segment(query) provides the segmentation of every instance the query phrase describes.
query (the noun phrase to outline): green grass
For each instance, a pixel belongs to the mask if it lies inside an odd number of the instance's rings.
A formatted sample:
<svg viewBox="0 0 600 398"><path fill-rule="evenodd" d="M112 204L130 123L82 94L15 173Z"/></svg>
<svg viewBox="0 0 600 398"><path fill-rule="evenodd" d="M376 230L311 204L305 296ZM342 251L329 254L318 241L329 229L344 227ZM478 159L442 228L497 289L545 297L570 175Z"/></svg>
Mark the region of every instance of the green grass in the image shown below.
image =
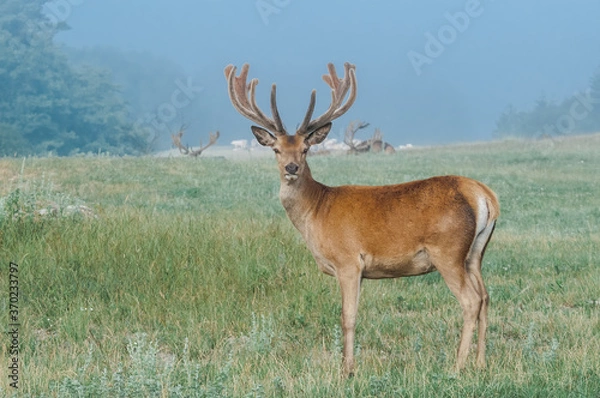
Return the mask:
<svg viewBox="0 0 600 398"><path fill-rule="evenodd" d="M0 160L0 307L3 329L8 325L8 263L19 263L21 368L19 396L28 397L370 397L600 397L600 184L600 134L552 141L513 141L410 150L391 156L339 156L310 158L313 176L326 184L388 184L443 174L459 174L479 179L497 191L503 212L485 257L483 273L491 298L487 369L475 370L472 350L466 370L458 376L452 372L462 319L460 307L438 275L363 283L357 330L357 373L349 381L341 377L340 296L336 280L320 273L301 239L290 224L278 200L278 178L274 158L238 161L206 158L38 158ZM0 346L0 396L16 395L5 374L9 359L7 337ZM86 205L93 212L66 211ZM44 216L38 212L43 208L53 210Z"/></svg>

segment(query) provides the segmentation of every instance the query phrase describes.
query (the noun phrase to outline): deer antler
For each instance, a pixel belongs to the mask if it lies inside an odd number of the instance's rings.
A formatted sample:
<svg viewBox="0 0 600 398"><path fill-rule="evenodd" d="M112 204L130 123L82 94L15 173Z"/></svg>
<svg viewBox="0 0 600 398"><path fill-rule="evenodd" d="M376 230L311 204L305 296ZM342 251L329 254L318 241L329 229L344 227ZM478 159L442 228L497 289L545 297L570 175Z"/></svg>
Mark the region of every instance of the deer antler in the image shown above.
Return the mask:
<svg viewBox="0 0 600 398"><path fill-rule="evenodd" d="M270 96L272 118L267 117L260 109L256 103L255 94L256 85L258 84L258 79L253 78L247 86L246 82L249 69L249 64L244 64L242 68L239 76L235 76L236 67L232 65L226 66L224 72L228 82L229 97L233 105L238 112L247 118L277 135L285 135L286 133L277 108L276 97L276 85L272 84L271 97Z"/></svg>
<svg viewBox="0 0 600 398"><path fill-rule="evenodd" d="M379 141L383 141L383 135L378 127L374 131L372 139L372 142Z"/></svg>
<svg viewBox="0 0 600 398"><path fill-rule="evenodd" d="M190 148L182 144L181 139L183 135L186 128L186 125L182 125L179 130L176 134L171 134L173 145L177 147L179 150L181 154L185 155L189 154L190 150Z"/></svg>
<svg viewBox="0 0 600 398"><path fill-rule="evenodd" d="M206 146L202 147L202 143L200 141L200 144L201 148L197 150L191 152L190 156L198 156L205 150L209 147L215 144L220 136L220 132L216 131L215 133L210 132L209 135L209 142Z"/></svg>
<svg viewBox="0 0 600 398"><path fill-rule="evenodd" d="M354 138L357 131L364 128L368 127L370 123L358 121L351 121L347 126L344 138L344 143L349 146L353 150L358 150L354 144Z"/></svg>
<svg viewBox="0 0 600 398"><path fill-rule="evenodd" d="M328 65L329 75L323 75L323 79L329 86L332 90L331 93L332 99L328 110L316 119L311 120L315 105L316 99L316 90L312 91L308 109L303 121L295 134L305 135L343 115L352 105L356 98L357 86L355 72L355 65L348 63L344 63L345 73L343 78L338 78L334 65L330 62ZM347 101L343 103L349 90L350 92Z"/></svg>
<svg viewBox="0 0 600 398"><path fill-rule="evenodd" d="M185 129L185 125L180 128L178 133L171 135L174 144L179 150L183 155L187 155L195 157L200 156L202 152L211 146L215 144L220 136L219 130L217 131L213 134L214 133L209 133L210 138L208 144L203 147L200 141L200 148L195 150L191 149L190 147L186 146L181 143L181 139L184 133Z"/></svg>

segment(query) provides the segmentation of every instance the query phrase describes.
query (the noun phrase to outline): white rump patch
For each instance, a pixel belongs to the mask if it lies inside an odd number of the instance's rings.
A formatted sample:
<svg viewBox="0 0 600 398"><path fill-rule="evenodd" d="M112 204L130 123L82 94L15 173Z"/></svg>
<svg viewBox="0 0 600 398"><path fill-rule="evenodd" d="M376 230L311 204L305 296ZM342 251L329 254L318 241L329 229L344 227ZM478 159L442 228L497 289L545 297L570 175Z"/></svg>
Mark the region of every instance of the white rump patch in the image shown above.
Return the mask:
<svg viewBox="0 0 600 398"><path fill-rule="evenodd" d="M484 196L480 196L478 199L477 217L476 222L476 235L478 235L485 229L487 225L489 212L486 199Z"/></svg>
<svg viewBox="0 0 600 398"><path fill-rule="evenodd" d="M494 228L495 222L488 224L489 211L486 198L482 196L478 198L477 210L476 231L475 237L470 250L469 257L476 255L480 256Z"/></svg>

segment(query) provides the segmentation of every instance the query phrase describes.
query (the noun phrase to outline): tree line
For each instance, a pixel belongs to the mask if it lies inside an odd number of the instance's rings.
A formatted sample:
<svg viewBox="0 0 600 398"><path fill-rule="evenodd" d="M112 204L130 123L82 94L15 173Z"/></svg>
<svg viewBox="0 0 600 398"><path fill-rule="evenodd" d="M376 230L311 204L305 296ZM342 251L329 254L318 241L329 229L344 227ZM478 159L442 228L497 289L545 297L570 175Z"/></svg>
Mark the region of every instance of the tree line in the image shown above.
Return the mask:
<svg viewBox="0 0 600 398"><path fill-rule="evenodd" d="M498 138L511 137L542 138L570 134L579 134L600 132L600 69L591 77L589 86L583 90L558 102L549 100L543 97L537 100L532 110L519 110L510 104L496 122L495 136Z"/></svg>
<svg viewBox="0 0 600 398"><path fill-rule="evenodd" d="M86 67L74 67L62 49L52 41L57 33L68 28L64 23L53 24L43 12L44 0L4 0L0 4L0 92L0 155L42 154L51 152L60 155L68 155L80 152L109 152L119 154L138 154L145 150L147 139L143 131L136 131L129 120L125 102L108 71Z"/></svg>
<svg viewBox="0 0 600 398"><path fill-rule="evenodd" d="M179 65L168 60L145 53L124 52L106 48L76 49L56 44L56 35L69 28L65 23L53 20L43 8L47 0L1 0L0 5L0 129L0 156L15 156L35 154L75 155L81 153L108 153L116 155L140 155L155 149L157 145L165 146L169 141L168 129L180 122L175 117L185 118L183 114L171 115L170 108L157 115L157 106L172 98L179 86L186 92L178 97L178 104L186 102L186 113L200 114L199 104L192 101L199 90Z"/></svg>

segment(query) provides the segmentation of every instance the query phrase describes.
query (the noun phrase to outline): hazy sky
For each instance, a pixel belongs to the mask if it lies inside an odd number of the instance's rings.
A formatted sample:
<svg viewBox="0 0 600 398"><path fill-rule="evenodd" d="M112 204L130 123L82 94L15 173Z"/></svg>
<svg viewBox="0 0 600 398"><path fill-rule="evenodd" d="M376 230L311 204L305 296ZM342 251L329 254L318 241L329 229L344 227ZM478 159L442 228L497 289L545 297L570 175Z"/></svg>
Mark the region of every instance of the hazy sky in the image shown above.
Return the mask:
<svg viewBox="0 0 600 398"><path fill-rule="evenodd" d="M382 130L386 139L396 145L404 143L427 144L490 139L497 118L510 102L518 108L530 107L542 94L552 100L560 100L588 87L590 78L600 65L600 1L519 0L401 1L332 0L323 2L292 0L128 0L57 0L55 12L73 28L57 39L75 47L112 46L127 50L148 51L178 62L203 90L198 96L211 107L197 123L202 129L220 129L223 139L251 138L250 123L236 113L228 101L223 71L224 65L250 63L250 76L260 78L257 94L258 101L267 111L270 83L277 82L279 109L290 132L303 117L312 88L317 88L317 113L326 109L330 100L329 88L320 80L328 62L334 62L341 72L345 60L357 66L358 98L352 109L335 123L331 136L338 136L350 119L361 119Z"/></svg>

